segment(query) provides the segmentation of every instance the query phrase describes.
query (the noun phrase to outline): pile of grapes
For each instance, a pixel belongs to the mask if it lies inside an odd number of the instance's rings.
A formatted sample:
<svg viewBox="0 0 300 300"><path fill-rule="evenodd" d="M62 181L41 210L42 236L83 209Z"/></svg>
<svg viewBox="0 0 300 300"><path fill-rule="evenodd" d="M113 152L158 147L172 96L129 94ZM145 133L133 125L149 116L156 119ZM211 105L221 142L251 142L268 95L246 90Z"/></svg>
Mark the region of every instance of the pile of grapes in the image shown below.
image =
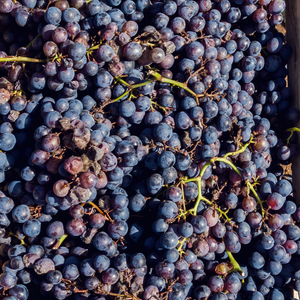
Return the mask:
<svg viewBox="0 0 300 300"><path fill-rule="evenodd" d="M298 154L296 121L300 119L300 112L291 107L291 91L286 85L287 63L292 50L277 28L283 21L285 0L0 0L0 255L1 259L0 298L4 300L50 299L99 300L277 300L292 299L292 290L300 291L300 208L295 203L290 173L286 171L292 157Z"/></svg>

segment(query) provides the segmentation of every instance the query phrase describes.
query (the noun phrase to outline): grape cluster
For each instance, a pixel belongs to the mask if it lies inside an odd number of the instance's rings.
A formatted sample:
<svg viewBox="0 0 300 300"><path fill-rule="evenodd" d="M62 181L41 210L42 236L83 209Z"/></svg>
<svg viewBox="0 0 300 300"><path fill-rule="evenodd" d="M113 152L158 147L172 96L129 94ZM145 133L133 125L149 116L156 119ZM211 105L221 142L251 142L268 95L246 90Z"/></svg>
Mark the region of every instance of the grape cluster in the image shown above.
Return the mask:
<svg viewBox="0 0 300 300"><path fill-rule="evenodd" d="M42 296L50 299L99 300L111 299L154 300L208 299L213 300L275 300L292 299L291 288L300 292L300 208L295 203L291 178L284 168L299 151L295 125L300 113L290 105L292 92L286 85L287 63L292 50L276 27L283 22L284 0L169 0L165 1L135 0L21 0L0 0L0 184L0 255L3 263L0 278L1 300L23 300Z"/></svg>

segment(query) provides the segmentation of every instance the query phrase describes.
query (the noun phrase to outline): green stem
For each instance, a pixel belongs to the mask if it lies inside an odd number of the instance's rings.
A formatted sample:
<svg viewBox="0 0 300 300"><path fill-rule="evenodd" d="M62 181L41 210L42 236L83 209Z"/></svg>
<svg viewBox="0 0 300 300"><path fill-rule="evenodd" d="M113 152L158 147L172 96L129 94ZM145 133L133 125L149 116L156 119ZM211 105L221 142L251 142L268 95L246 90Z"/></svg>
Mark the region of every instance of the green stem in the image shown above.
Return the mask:
<svg viewBox="0 0 300 300"><path fill-rule="evenodd" d="M115 99L109 102L111 103L116 102L120 100L129 93L132 91L129 89L126 91L121 95Z"/></svg>
<svg viewBox="0 0 300 300"><path fill-rule="evenodd" d="M24 245L26 248L28 246L26 242L24 241L25 237L25 236L21 239L20 240L20 245Z"/></svg>
<svg viewBox="0 0 300 300"><path fill-rule="evenodd" d="M227 221L230 221L230 219L227 215L226 212L222 211L219 207L214 208L222 215L224 216ZM209 200L206 198L202 196L202 200L211 206L214 206L214 203L213 203Z"/></svg>
<svg viewBox="0 0 300 300"><path fill-rule="evenodd" d="M167 111L166 107L164 107L160 105L156 102L152 100L151 99L151 104L155 105L156 106L165 112Z"/></svg>
<svg viewBox="0 0 300 300"><path fill-rule="evenodd" d="M57 246L57 250L68 236L68 234L63 234L63 235L59 240L57 245L56 248Z"/></svg>
<svg viewBox="0 0 300 300"><path fill-rule="evenodd" d="M99 49L102 44L100 44L102 43L98 44L94 46L91 47L87 50L89 53L95 50Z"/></svg>
<svg viewBox="0 0 300 300"><path fill-rule="evenodd" d="M110 103L119 101L121 99L133 90L151 83L157 81L165 83L168 83L175 86L182 88L187 91L197 99L198 99L198 97L204 96L204 94L200 94L198 95L193 91L189 88L188 88L186 84L170 79L163 77L157 72L151 70L147 73L155 78L138 84L132 85L129 84L125 81L119 77L115 77L116 80L128 87L128 90L121 95L117 98L111 101L110 102ZM93 49L99 45L92 47L88 50L95 50Z"/></svg>
<svg viewBox="0 0 300 300"><path fill-rule="evenodd" d="M37 59L28 57L16 56L11 56L13 57L8 57L0 58L0 62L24 62L41 63L46 63L47 61L47 59Z"/></svg>
<svg viewBox="0 0 300 300"><path fill-rule="evenodd" d="M243 277L245 274L242 270L240 266L233 256L231 252L226 249L226 251L228 255L230 261L233 265L233 270L232 268L231 272L236 272L234 271L240 272Z"/></svg>
<svg viewBox="0 0 300 300"><path fill-rule="evenodd" d="M251 191L255 197L261 208L262 217L264 218L265 212L263 207L263 203L259 196L255 190L252 184L248 181L246 181L247 186ZM222 158L216 158L213 160L217 161L221 161L227 164L232 167L233 170L240 176L241 176L241 173L234 164L230 161L226 159Z"/></svg>
<svg viewBox="0 0 300 300"><path fill-rule="evenodd" d="M24 240L25 238L25 236L22 237L24 238L19 239L19 237L10 230L8 234L9 236L13 236L19 240L20 241L20 245L24 245L26 248L28 246Z"/></svg>
<svg viewBox="0 0 300 300"><path fill-rule="evenodd" d="M136 89L140 87L144 86L151 83L155 81L155 80L152 79L138 84L136 84L131 86L131 89Z"/></svg>
<svg viewBox="0 0 300 300"><path fill-rule="evenodd" d="M241 172L238 169L231 161L226 158L221 158L215 157L217 158L212 158L211 161L214 162L223 162L227 164L240 176L241 176Z"/></svg>
<svg viewBox="0 0 300 300"><path fill-rule="evenodd" d="M194 214L195 216L197 215L198 207L200 203L203 198L202 193L201 184L203 173L201 176L201 172L200 175L201 177L197 181L198 195L196 203L194 210Z"/></svg>
<svg viewBox="0 0 300 300"><path fill-rule="evenodd" d="M183 182L185 182L185 183L193 181L197 181L198 193L197 199L195 204L194 208L190 209L191 210L187 211L196 216L197 214L198 207L201 201L203 201L210 205L211 206L215 206L214 203L209 200L202 195L201 186L201 180L204 173L206 169L210 164L210 162L207 162L204 166L199 176L199 177L193 179L189 179ZM230 219L225 212L218 207L214 208L222 215L224 216L227 221L230 221ZM201 176L201 174L203 170L203 174Z"/></svg>
<svg viewBox="0 0 300 300"><path fill-rule="evenodd" d="M185 183L192 182L197 182L198 194L196 201L196 202L193 208L188 211L195 216L197 215L198 207L201 201L202 200L211 205L212 207L213 205L211 201L210 201L206 198L202 196L201 183L202 178L204 173L207 168L207 167L211 165L211 161L208 161L203 167L203 168L200 173L200 175L196 178L192 178L184 181ZM229 219L225 213L226 219L229 220ZM224 213L224 212L220 211L222 212L223 215Z"/></svg>
<svg viewBox="0 0 300 300"><path fill-rule="evenodd" d="M185 180L184 181L185 183L192 182L196 181L198 178L202 178L205 172L206 168L210 166L211 165L211 161L207 161L209 162L206 162L201 171L198 177L197 178L193 178ZM201 185L201 182L200 183Z"/></svg>
<svg viewBox="0 0 300 300"><path fill-rule="evenodd" d="M182 250L184 243L190 238L185 237L181 240L179 240L177 246L179 246L177 249L178 253L181 255L185 254L184 253L184 251Z"/></svg>
<svg viewBox="0 0 300 300"><path fill-rule="evenodd" d="M121 95L117 98L113 100L110 101L110 103L116 102L123 98L125 96L133 90L146 85L151 83L155 80L149 80L138 84L132 85L128 85L127 81L126 84L124 83L128 88L128 90L126 91ZM116 79L119 81L122 80L123 82L123 80L117 77Z"/></svg>
<svg viewBox="0 0 300 300"><path fill-rule="evenodd" d="M227 164L240 176L241 176L241 172L239 170L231 161L226 158L229 156L234 156L241 153L245 151L250 144L251 144L253 140L253 136L251 136L250 140L238 150L234 152L230 152L224 155L225 156L221 158L219 157L215 157L206 162L201 171L199 176L196 178L186 179L181 182L185 183L192 182L197 182L198 192L198 194L195 205L193 208L187 211L188 212L196 216L197 214L198 207L201 201L202 200L209 204L209 205L214 206L214 204L202 195L201 185L201 181L203 176L205 172L208 167L216 162L223 162ZM261 208L262 217L264 217L265 213L264 209L263 208L263 203L262 201L255 190L252 184L248 181L246 183L247 185L254 195ZM223 211L218 207L216 209L220 214L224 216L227 221L231 221L230 220L225 212Z"/></svg>
<svg viewBox="0 0 300 300"><path fill-rule="evenodd" d="M39 33L25 48L29 48L29 47L40 35Z"/></svg>
<svg viewBox="0 0 300 300"><path fill-rule="evenodd" d="M287 128L286 132L290 132L290 135L287 139L287 143L288 145L291 138L292 137L294 132L300 132L300 129L296 127L293 127L288 129Z"/></svg>
<svg viewBox="0 0 300 300"><path fill-rule="evenodd" d="M198 97L204 96L204 94L200 94L198 95L193 91L189 88L187 86L185 83L183 83L170 79L163 77L157 72L151 70L147 73L152 76L158 81L162 82L163 83L168 83L172 85L174 85L178 87L182 88L187 91L191 94L197 99L198 99Z"/></svg>
<svg viewBox="0 0 300 300"><path fill-rule="evenodd" d="M129 88L131 88L131 85L121 78L119 77L115 77L115 79L121 83Z"/></svg>
<svg viewBox="0 0 300 300"><path fill-rule="evenodd" d="M262 201L257 193L254 188L252 184L248 181L246 182L248 189L249 187L251 191L255 197L261 208L261 209L262 216L264 219L265 213L263 206L263 201Z"/></svg>
<svg viewBox="0 0 300 300"><path fill-rule="evenodd" d="M238 154L243 153L246 149L253 141L253 135L251 135L251 137L249 141L242 147L238 150L234 152L229 152L227 153L222 157L227 158L229 156L236 156Z"/></svg>
<svg viewBox="0 0 300 300"><path fill-rule="evenodd" d="M186 180L182 181L185 183L192 182L197 182L198 194L195 205L192 209L191 209L186 212L190 212L192 215L196 216L197 214L197 210L200 203L203 198L202 194L201 185L201 181L203 174L201 177L201 172L198 178L193 178Z"/></svg>

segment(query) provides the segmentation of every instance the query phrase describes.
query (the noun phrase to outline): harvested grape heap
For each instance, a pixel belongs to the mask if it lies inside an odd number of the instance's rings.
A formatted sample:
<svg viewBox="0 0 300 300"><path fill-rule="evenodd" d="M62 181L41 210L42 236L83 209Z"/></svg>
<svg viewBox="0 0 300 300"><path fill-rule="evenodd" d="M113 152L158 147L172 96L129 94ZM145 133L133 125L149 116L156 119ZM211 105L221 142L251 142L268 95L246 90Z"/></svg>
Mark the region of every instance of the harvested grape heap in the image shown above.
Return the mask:
<svg viewBox="0 0 300 300"><path fill-rule="evenodd" d="M275 29L283 22L284 0L134 0L21 0L0 0L0 251L2 270L0 277L0 296L5 300L49 299L100 300L236 300L277 300L292 299L291 289L300 290L300 207L296 207L290 175L283 169L298 152L295 122L300 118L300 112L290 106L291 92L286 83L286 64L292 48L284 42L284 35Z"/></svg>

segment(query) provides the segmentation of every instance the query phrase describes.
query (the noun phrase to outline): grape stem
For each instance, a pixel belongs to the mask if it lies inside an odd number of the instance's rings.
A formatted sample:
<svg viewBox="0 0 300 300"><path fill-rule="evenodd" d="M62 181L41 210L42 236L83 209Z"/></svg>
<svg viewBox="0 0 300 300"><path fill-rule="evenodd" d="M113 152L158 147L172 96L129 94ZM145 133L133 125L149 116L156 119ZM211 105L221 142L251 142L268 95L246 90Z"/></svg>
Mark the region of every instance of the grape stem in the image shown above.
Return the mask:
<svg viewBox="0 0 300 300"><path fill-rule="evenodd" d="M28 246L26 242L24 241L25 237L25 236L21 238L20 241L20 245L24 245L26 248Z"/></svg>
<svg viewBox="0 0 300 300"><path fill-rule="evenodd" d="M129 88L131 88L131 85L124 80L120 77L115 77L116 80L124 85Z"/></svg>
<svg viewBox="0 0 300 300"><path fill-rule="evenodd" d="M227 159L228 156L235 156L239 154L244 152L247 148L253 141L253 135L252 135L249 141L245 144L238 150L233 152L230 152L226 153L223 157Z"/></svg>
<svg viewBox="0 0 300 300"><path fill-rule="evenodd" d="M247 179L246 184L247 186L251 191L255 197L261 208L262 215L263 219L265 214L263 207L263 201L262 201L257 193L254 188L253 184L251 184ZM215 162L216 161L218 161L223 162L231 166L234 171L240 176L241 176L241 173L232 162L226 159L222 158L216 158Z"/></svg>
<svg viewBox="0 0 300 300"><path fill-rule="evenodd" d="M106 105L115 102L119 101L121 99L133 90L151 83L154 82L158 81L164 83L168 83L177 87L182 88L188 92L195 97L198 102L198 97L202 97L206 94L197 94L189 88L187 87L187 83L183 83L170 79L166 78L162 76L157 72L149 69L148 74L154 77L155 78L138 84L132 85L131 85L124 80L120 77L115 77L115 80L119 81L119 82L124 85L129 89L126 91L121 95L115 99L108 102Z"/></svg>
<svg viewBox="0 0 300 300"><path fill-rule="evenodd" d="M185 198L184 193L184 186L182 182L181 185L181 189L183 201L182 200L183 207L183 211L186 212ZM185 220L185 216L184 214L184 218Z"/></svg>
<svg viewBox="0 0 300 300"><path fill-rule="evenodd" d="M291 137L292 137L294 132L300 132L300 129L296 127L294 127L287 129L286 132L290 132L290 134L288 138L287 139L287 144L291 143L290 142Z"/></svg>
<svg viewBox="0 0 300 300"><path fill-rule="evenodd" d="M223 215L228 222L230 221L230 219L227 215L227 213L223 211L223 210L218 207L215 207L216 210L222 215ZM202 196L202 201L203 201L210 205L211 206L215 206L214 203L213 203L209 200L206 198Z"/></svg>
<svg viewBox="0 0 300 300"><path fill-rule="evenodd" d="M154 106L156 106L162 110L166 113L168 109L167 108L160 105L156 102L152 100L151 101L152 106L151 104L152 108Z"/></svg>
<svg viewBox="0 0 300 300"><path fill-rule="evenodd" d="M28 246L24 240L25 238L25 236L23 236L20 240L16 234L15 234L10 230L9 234L7 235L12 236L13 236L19 240L20 241L20 245L24 245L26 248Z"/></svg>
<svg viewBox="0 0 300 300"><path fill-rule="evenodd" d="M92 51L99 49L102 44L100 41L100 44L95 45L91 47L87 50L87 54L90 55Z"/></svg>
<svg viewBox="0 0 300 300"><path fill-rule="evenodd" d="M28 48L27 49L31 46L29 45L33 45L32 44L40 35L39 33L35 38L31 40L31 42L24 48Z"/></svg>
<svg viewBox="0 0 300 300"><path fill-rule="evenodd" d="M0 62L24 62L41 63L46 63L47 61L47 59L37 59L28 57L16 56L12 56L10 57L6 57L0 58Z"/></svg>
<svg viewBox="0 0 300 300"><path fill-rule="evenodd" d="M229 272L239 272L243 277L245 274L238 263L233 256L231 252L226 249L226 254L227 252L230 261L233 265L233 269Z"/></svg>
<svg viewBox="0 0 300 300"><path fill-rule="evenodd" d="M112 103L116 102L120 100L129 93L133 90L151 83L155 81L156 80L149 80L138 84L132 85L129 84L125 81L119 77L115 77L116 80L125 85L125 86L129 89L126 91L121 95L115 99L110 101L103 106L105 106Z"/></svg>
<svg viewBox="0 0 300 300"><path fill-rule="evenodd" d="M187 237L182 238L184 239L179 240L177 246L179 246L177 249L178 252L181 257L184 253L184 251L182 249L184 245L188 239Z"/></svg>
<svg viewBox="0 0 300 300"><path fill-rule="evenodd" d="M156 80L157 81L164 83L168 83L175 86L182 88L188 92L195 97L198 102L198 98L204 96L204 94L198 94L198 95L193 91L189 88L188 88L186 83L182 83L171 79L166 78L160 75L159 73L152 70L149 70L148 73L149 75L153 76Z"/></svg>
<svg viewBox="0 0 300 300"><path fill-rule="evenodd" d="M68 235L66 232L65 235L64 233L60 239L59 239L57 243L53 248L55 250L59 248L64 241L68 236Z"/></svg>
<svg viewBox="0 0 300 300"><path fill-rule="evenodd" d="M193 182L197 183L198 190L198 194L195 205L192 209L185 212L190 213L196 217L198 208L201 201L207 202L210 206L214 206L214 203L209 200L202 195L201 184L202 179L205 172L208 167L215 164L215 162L222 162L227 164L241 177L241 173L239 170L228 158L228 156L235 156L245 151L249 145L253 142L253 136L251 136L250 140L238 150L234 152L230 152L224 155L224 157L215 157L206 162L201 171L199 176L195 178L187 179L182 180L183 183ZM246 181L247 186L251 191L255 197L261 208L262 218L265 214L263 207L263 202L255 190L253 185L248 181ZM224 216L227 221L230 221L226 213L217 206L216 209L220 214Z"/></svg>
<svg viewBox="0 0 300 300"><path fill-rule="evenodd" d="M255 197L261 208L262 217L264 218L265 214L265 212L263 208L263 201L262 201L257 193L254 188L252 184L248 181L246 182L248 189L249 187L251 191Z"/></svg>
<svg viewBox="0 0 300 300"><path fill-rule="evenodd" d="M94 292L98 294L102 294L105 295L120 298L118 297L125 298L127 300L131 299L134 300L141 300L141 299L133 295L131 295L128 293L122 294L109 292L101 289L97 290L94 290Z"/></svg>
<svg viewBox="0 0 300 300"><path fill-rule="evenodd" d="M98 211L98 212L104 216L105 216L105 218L111 222L113 222L113 221L107 212L103 212L96 204L92 202L90 202L86 203L90 205Z"/></svg>

